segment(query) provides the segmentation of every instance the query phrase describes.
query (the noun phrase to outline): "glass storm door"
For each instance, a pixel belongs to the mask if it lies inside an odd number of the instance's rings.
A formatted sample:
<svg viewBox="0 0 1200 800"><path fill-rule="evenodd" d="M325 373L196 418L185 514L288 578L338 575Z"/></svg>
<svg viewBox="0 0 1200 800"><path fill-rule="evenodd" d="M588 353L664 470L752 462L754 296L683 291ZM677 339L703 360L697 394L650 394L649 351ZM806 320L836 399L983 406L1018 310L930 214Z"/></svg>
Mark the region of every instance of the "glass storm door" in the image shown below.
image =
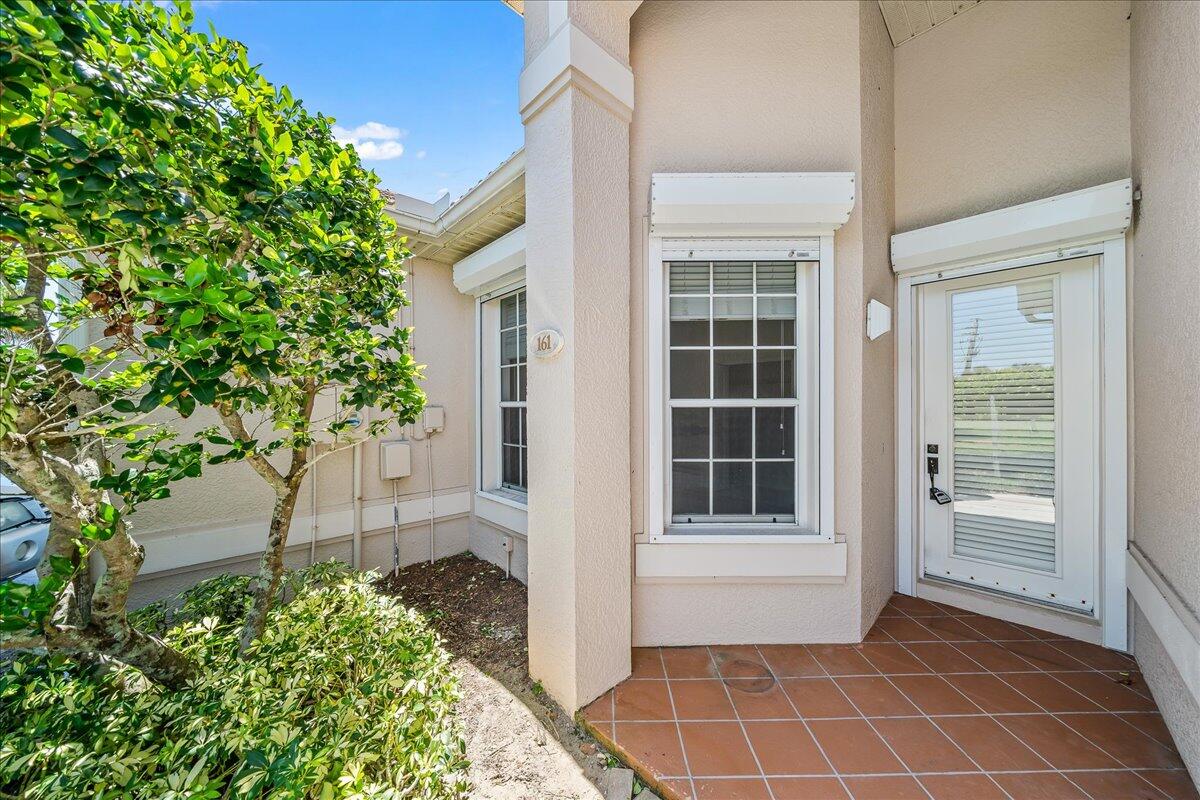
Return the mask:
<svg viewBox="0 0 1200 800"><path fill-rule="evenodd" d="M921 290L921 486L922 570L925 577L968 585L1055 606L1094 614L1097 588L1099 471L1097 259L1086 258L927 284Z"/></svg>

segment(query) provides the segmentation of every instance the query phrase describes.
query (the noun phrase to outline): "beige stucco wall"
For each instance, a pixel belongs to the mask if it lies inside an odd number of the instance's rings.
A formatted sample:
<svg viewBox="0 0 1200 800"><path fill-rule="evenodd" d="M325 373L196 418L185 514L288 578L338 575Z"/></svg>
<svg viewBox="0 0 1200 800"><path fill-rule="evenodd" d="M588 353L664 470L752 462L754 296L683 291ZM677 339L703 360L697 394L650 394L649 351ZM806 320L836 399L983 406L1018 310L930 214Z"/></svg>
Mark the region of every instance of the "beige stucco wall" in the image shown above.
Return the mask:
<svg viewBox="0 0 1200 800"><path fill-rule="evenodd" d="M869 103L871 164L886 175L890 153L889 111L878 107L879 98L888 93L886 34L869 14L878 15L878 5L849 3L768 3L647 2L634 14L631 24L631 63L635 76L635 108L630 147L631 257L631 382L632 522L635 533L642 531L645 247L644 220L648 212L649 183L652 172L791 171L863 171L860 82L872 83L877 96ZM860 567L863 533L864 406L874 411L891 405L889 341L884 339L870 348L872 363L881 362L884 372L864 384L863 311L866 287L863 263L865 224L884 244L876 242L871 255L871 291L890 304L885 260L880 259L890 222L886 176L860 194L850 220L836 235L835 359L836 363L835 513L837 534L845 536L849 553L847 578L831 584L660 584L634 582L634 644L757 641L857 641L861 635ZM887 486L870 502L873 521L890 502ZM860 36L869 50L870 66L860 70ZM890 585L890 565L873 571L873 583L885 572ZM871 220L864 222L864 194L869 197ZM872 534L890 537L890 525ZM883 549L873 540L872 558ZM873 436L891 427L886 420Z"/></svg>
<svg viewBox="0 0 1200 800"><path fill-rule="evenodd" d="M1125 0L1008 0L981 3L895 50L896 228L901 232L1129 176L1129 3Z"/></svg>
<svg viewBox="0 0 1200 800"><path fill-rule="evenodd" d="M251 569L257 557L211 558L204 538L231 528L264 540L274 495L246 464L206 466L203 477L174 483L170 499L142 505L131 518L137 538L147 547L148 567L140 577L139 599L159 597L219 571ZM431 404L446 407L446 429L431 440L435 493L443 497L468 492L471 485L471 421L473 414L473 300L454 289L449 265L416 258L410 265L409 292L414 304L403 310L399 324L415 326L415 358L426 367L422 383ZM354 454L349 450L324 457L317 465L317 513L326 525L330 514L350 511L354 504L351 473ZM411 427L362 444L363 505L368 519L381 519L368 511L376 506L391 507L392 485L379 479L379 441L414 436ZM423 502L428 495L429 459L425 442L412 440L412 475L397 482L398 500ZM390 526L382 529L367 522L364 526L363 566L389 568L392 563ZM467 524L463 513L439 513L437 552L460 552L467 548ZM406 525L401 548L402 559L407 564L428 556L428 524ZM336 536L331 540L321 539L317 557L350 557L349 538ZM303 484L294 518L309 520L312 506L311 483ZM308 560L307 538L293 530L290 561L298 563ZM189 432L218 422L212 414L201 411L178 425ZM180 565L158 570L155 565L176 563ZM390 521L390 510L382 515Z"/></svg>
<svg viewBox="0 0 1200 800"><path fill-rule="evenodd" d="M894 309L895 303L895 281L890 265L889 244L894 222L894 179L893 46L877 2L865 0L860 5L860 101L862 169L859 184L863 213L863 302L875 299ZM862 602L861 613L862 633L868 631L895 588L895 487L895 336L890 332L873 341L862 336L862 384L863 402L862 425Z"/></svg>
<svg viewBox="0 0 1200 800"><path fill-rule="evenodd" d="M1131 113L1133 181L1142 190L1129 240L1131 316L1132 446L1131 544L1157 572L1193 630L1200 630L1200 480L1200 323L1194 311L1200 296L1200 105L1200 3L1134 3L1131 54ZM1139 612L1135 618L1136 654L1193 775L1200 781L1200 731L1197 727L1197 698L1190 696L1145 618Z"/></svg>

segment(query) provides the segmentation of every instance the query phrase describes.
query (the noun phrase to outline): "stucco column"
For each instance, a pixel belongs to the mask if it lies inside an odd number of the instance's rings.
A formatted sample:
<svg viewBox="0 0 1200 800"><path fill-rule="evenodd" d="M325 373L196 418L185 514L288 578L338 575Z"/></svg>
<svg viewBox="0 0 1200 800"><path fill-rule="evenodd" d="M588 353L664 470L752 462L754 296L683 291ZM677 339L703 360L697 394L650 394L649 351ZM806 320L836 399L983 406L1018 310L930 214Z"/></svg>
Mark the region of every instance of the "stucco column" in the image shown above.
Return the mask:
<svg viewBox="0 0 1200 800"><path fill-rule="evenodd" d="M637 3L552 1L526 4L526 65L520 81L520 105L525 126L528 325L532 344L537 331L549 328L561 332L566 345L552 359L531 358L528 375L529 509L529 654L531 675L568 711L573 711L630 674L631 608L631 564L629 410L629 129L633 100L633 77L628 65L628 17Z"/></svg>

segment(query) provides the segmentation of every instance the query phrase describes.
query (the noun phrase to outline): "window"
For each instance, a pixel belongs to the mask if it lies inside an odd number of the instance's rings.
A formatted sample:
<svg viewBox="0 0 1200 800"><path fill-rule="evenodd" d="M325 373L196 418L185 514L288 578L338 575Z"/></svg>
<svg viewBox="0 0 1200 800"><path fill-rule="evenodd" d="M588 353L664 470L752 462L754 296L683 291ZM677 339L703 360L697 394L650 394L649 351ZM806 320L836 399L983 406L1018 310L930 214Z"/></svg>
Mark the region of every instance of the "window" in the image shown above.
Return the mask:
<svg viewBox="0 0 1200 800"><path fill-rule="evenodd" d="M523 287L509 289L481 298L480 309L480 467L480 489L524 503L528 480L527 415L526 409L527 361L526 292Z"/></svg>
<svg viewBox="0 0 1200 800"><path fill-rule="evenodd" d="M666 384L667 404L666 456L668 470L667 519L672 527L719 525L724 532L742 525L785 533L815 532L817 528L817 445L816 426L818 262L791 260L674 260L664 263L668 307Z"/></svg>
<svg viewBox="0 0 1200 800"><path fill-rule="evenodd" d="M524 491L527 486L526 383L526 293L523 289L500 299L500 371L502 432L501 483L503 487Z"/></svg>

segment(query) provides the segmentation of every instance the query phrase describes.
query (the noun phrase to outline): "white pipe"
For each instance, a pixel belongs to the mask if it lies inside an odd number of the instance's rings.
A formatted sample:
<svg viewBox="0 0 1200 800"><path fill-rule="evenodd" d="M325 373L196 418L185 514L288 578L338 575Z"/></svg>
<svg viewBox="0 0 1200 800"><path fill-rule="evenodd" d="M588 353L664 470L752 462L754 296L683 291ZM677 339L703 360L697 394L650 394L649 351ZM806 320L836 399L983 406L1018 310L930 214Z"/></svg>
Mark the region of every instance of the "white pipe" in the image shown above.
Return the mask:
<svg viewBox="0 0 1200 800"><path fill-rule="evenodd" d="M397 489L397 485L396 480L392 480L393 508L393 576L398 576L400 564L399 545L399 515Z"/></svg>
<svg viewBox="0 0 1200 800"><path fill-rule="evenodd" d="M310 491L310 518L311 522L310 531L309 564L315 564L316 558L316 544L318 536L319 526L317 511L317 465L315 461L311 464L309 471ZM315 458L316 454L316 444L310 446L310 459Z"/></svg>
<svg viewBox="0 0 1200 800"><path fill-rule="evenodd" d="M362 557L362 528L363 512L361 450L361 442L352 446L352 487L354 503L352 547L352 568L356 570L361 569Z"/></svg>
<svg viewBox="0 0 1200 800"><path fill-rule="evenodd" d="M425 431L427 450L428 488L429 496L429 563L433 563L435 559L435 505L432 448L431 446L432 432Z"/></svg>

